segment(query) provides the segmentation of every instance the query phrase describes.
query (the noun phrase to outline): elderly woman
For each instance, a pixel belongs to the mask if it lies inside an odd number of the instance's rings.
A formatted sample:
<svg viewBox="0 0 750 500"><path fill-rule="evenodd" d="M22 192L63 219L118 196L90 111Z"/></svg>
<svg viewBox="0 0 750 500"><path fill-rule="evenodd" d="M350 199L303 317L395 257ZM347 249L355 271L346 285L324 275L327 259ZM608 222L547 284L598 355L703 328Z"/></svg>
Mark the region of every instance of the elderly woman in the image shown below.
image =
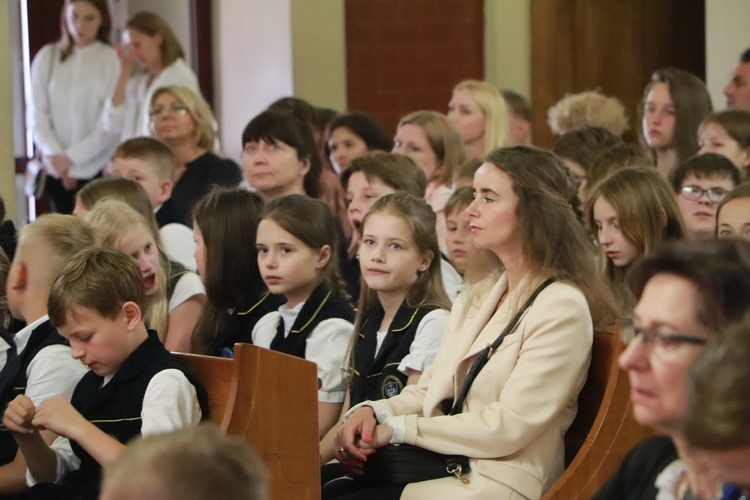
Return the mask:
<svg viewBox="0 0 750 500"><path fill-rule="evenodd" d="M622 329L627 347L620 357L620 367L629 374L634 418L641 424L654 428L665 435L647 439L632 450L615 473L597 495L599 499L712 498L720 491L720 484L697 463L686 447L681 428L688 402L687 373L706 342L750 311L750 245L737 239L691 243L673 243L655 251L635 265L630 276L630 287L637 300L633 315L632 327Z"/></svg>
<svg viewBox="0 0 750 500"><path fill-rule="evenodd" d="M389 444L405 443L443 454L468 456L471 472L426 481L386 485L365 481L341 481L324 487L324 498L382 498L539 498L563 472L563 436L576 415L578 394L586 378L594 325L606 324L613 316L612 299L595 271L593 253L585 233L565 199L567 188L563 164L549 152L525 146L492 151L475 175L473 189L477 196L468 209L475 246L485 250L469 274L479 277L453 304L441 349L416 386L408 386L398 396L378 401L367 401L351 409L337 436L338 458L356 477L377 450ZM484 349L507 327L508 333L493 352L466 393L464 401L449 414L443 402L455 400L472 364L490 354Z"/></svg>

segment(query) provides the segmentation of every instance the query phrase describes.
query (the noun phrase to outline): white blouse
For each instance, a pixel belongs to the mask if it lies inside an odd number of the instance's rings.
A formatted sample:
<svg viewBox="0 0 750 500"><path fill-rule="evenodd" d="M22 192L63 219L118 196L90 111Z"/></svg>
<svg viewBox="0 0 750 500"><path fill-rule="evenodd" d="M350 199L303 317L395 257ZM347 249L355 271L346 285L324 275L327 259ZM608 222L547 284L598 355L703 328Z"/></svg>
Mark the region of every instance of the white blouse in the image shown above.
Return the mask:
<svg viewBox="0 0 750 500"><path fill-rule="evenodd" d="M34 59L31 68L31 100L27 104L27 119L34 136L34 142L44 155L64 154L70 158L73 164L69 172L70 176L77 179L90 179L103 169L109 161L119 141L119 135L105 131L101 125L103 111L115 87L119 72L119 64L115 49L97 40L86 47L75 47L70 55L64 62L60 62L61 49L54 43L43 47Z"/></svg>

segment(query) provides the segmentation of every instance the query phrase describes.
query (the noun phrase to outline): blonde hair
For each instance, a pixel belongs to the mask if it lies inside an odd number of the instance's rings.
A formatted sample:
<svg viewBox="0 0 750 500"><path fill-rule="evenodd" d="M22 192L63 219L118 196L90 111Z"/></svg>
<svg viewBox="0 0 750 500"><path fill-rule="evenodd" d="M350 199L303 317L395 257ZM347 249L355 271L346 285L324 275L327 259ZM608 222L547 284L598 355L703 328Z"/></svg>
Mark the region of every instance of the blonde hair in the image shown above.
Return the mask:
<svg viewBox="0 0 750 500"><path fill-rule="evenodd" d="M143 161L150 171L153 172L160 181L172 179L174 172L176 159L171 147L159 139L152 137L144 137L132 138L121 143L114 152L112 158L135 159Z"/></svg>
<svg viewBox="0 0 750 500"><path fill-rule="evenodd" d="M216 137L215 118L209 105L202 97L187 87L174 85L158 88L151 97L150 107L153 107L156 100L160 95L167 93L171 94L186 107L195 124L194 134L196 139L197 146L210 152L214 152L214 148Z"/></svg>
<svg viewBox="0 0 750 500"><path fill-rule="evenodd" d="M161 246L159 231L157 222L147 194L143 188L137 181L121 177L107 177L93 180L85 185L76 195L77 200L89 211L100 201L110 199L123 202L140 214L145 220L157 244Z"/></svg>
<svg viewBox="0 0 750 500"><path fill-rule="evenodd" d="M588 126L596 126L604 128L619 138L628 128L628 121L623 104L617 98L605 96L598 91L585 91L580 93L567 95L548 109L548 123L553 132L557 135L562 135L568 132Z"/></svg>
<svg viewBox="0 0 750 500"><path fill-rule="evenodd" d="M501 92L494 86L486 82L477 80L464 80L454 87L453 92L460 90L467 90L471 93L472 97L484 114L485 122L484 153L487 153L499 147L507 146L510 135L510 118L506 101Z"/></svg>
<svg viewBox="0 0 750 500"><path fill-rule="evenodd" d="M687 234L673 191L666 179L656 169L648 167L629 167L615 172L598 183L591 189L585 205L586 217L592 234L597 235L598 229L594 220L593 208L596 201L601 197L611 204L617 215L618 222L623 235L637 250L639 256L645 256L661 243L668 240L684 240ZM600 267L602 274L606 277L619 304L621 313L628 315L633 304L633 297L625 287L624 278L628 267L616 267L600 247Z"/></svg>
<svg viewBox="0 0 750 500"><path fill-rule="evenodd" d="M137 493L146 492L157 494L160 499L210 499L215 498L232 499L263 500L267 498L268 473L261 459L247 444L237 437L227 436L212 423L204 423L195 428L190 428L138 438L114 461L104 468L103 490L112 495L110 499L133 498L132 479L137 476L143 484Z"/></svg>
<svg viewBox="0 0 750 500"><path fill-rule="evenodd" d="M106 199L98 202L84 218L93 227L97 242L101 246L107 248L118 248L119 242L124 233L140 224L154 238L148 223L142 215L124 202L113 199ZM160 249L159 264L156 274L158 286L157 292L148 297L149 307L144 313L144 322L151 328L156 330L162 340L166 337L168 322L167 273L162 259ZM158 246L158 241L155 239L154 243Z"/></svg>
<svg viewBox="0 0 750 500"><path fill-rule="evenodd" d="M431 148L437 157L441 165L440 175L436 181L441 184L451 186L454 171L464 162L465 154L464 146L460 135L454 124L449 121L445 115L434 111L427 111L423 110L410 113L403 117L398 124L398 129L407 124L418 125L423 129Z"/></svg>
<svg viewBox="0 0 750 500"><path fill-rule="evenodd" d="M95 236L91 226L82 220L71 215L55 214L45 214L20 229L16 254L26 260L42 284L50 287L58 274L72 257L82 250L94 247L95 243Z"/></svg>

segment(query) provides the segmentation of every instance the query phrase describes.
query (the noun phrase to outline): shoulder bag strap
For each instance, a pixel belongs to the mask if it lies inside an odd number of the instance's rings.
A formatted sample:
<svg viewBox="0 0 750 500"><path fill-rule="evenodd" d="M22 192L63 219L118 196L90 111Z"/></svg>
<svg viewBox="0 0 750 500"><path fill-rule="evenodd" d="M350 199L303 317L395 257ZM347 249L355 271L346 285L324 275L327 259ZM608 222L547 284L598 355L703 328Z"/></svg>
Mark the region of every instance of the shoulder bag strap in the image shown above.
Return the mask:
<svg viewBox="0 0 750 500"><path fill-rule="evenodd" d="M550 278L541 283L508 324L498 338L479 353L469 370L465 379L458 397L454 403L449 414L454 415L462 412L464 401L471 386L478 373L485 365L494 351L499 347L506 335L513 331L525 310L531 306L536 298L547 286L551 284L554 280Z"/></svg>

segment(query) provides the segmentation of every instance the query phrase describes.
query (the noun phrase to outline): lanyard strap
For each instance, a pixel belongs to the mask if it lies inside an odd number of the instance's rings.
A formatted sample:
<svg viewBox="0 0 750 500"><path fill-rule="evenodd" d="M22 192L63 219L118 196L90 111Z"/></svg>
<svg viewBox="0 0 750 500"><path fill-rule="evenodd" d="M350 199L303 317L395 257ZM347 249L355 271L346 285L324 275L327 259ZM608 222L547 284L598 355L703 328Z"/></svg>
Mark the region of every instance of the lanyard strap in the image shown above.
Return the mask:
<svg viewBox="0 0 750 500"><path fill-rule="evenodd" d="M511 320L503 331L492 344L488 344L477 356L474 362L470 368L465 379L458 397L454 402L449 415L455 415L461 413L463 408L464 401L473 382L481 369L485 366L493 352L499 347L506 335L513 331L525 310L531 306L538 295L549 285L555 281L551 278L546 280L538 286L522 307Z"/></svg>

